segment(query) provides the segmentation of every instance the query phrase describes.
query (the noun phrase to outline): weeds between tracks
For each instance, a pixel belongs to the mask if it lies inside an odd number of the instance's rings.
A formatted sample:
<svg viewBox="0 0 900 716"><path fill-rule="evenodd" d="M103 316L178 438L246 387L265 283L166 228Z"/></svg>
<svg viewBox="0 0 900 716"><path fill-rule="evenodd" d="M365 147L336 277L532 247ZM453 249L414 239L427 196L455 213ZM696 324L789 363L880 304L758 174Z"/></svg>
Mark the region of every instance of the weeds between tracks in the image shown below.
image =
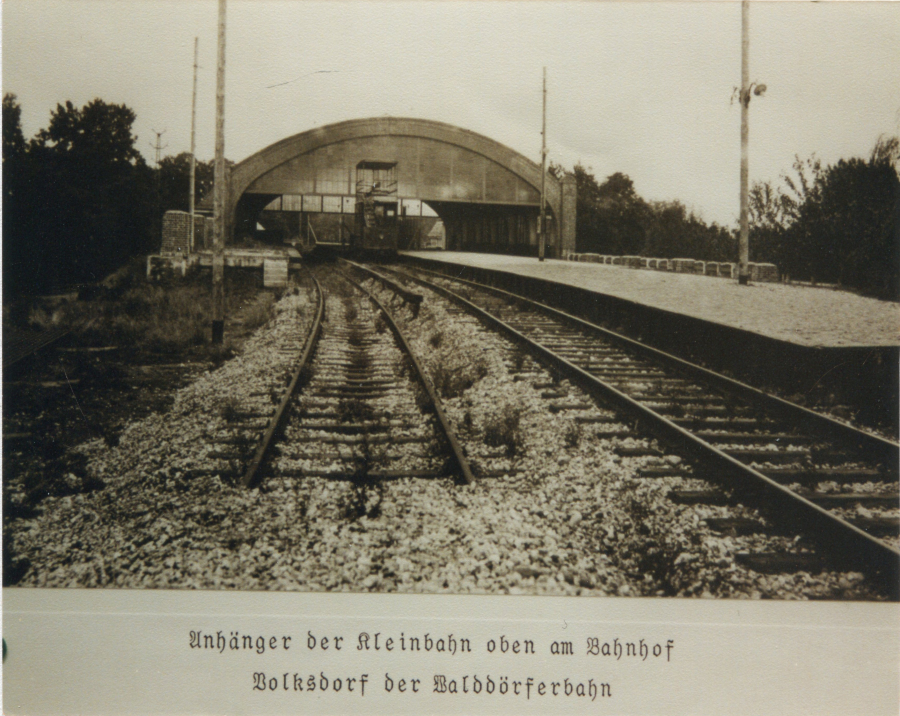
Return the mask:
<svg viewBox="0 0 900 716"><path fill-rule="evenodd" d="M487 445L494 447L505 447L508 456L512 457L521 451L524 441L521 429L521 409L511 404L506 404L498 416L493 417L485 426L484 435L484 440Z"/></svg>

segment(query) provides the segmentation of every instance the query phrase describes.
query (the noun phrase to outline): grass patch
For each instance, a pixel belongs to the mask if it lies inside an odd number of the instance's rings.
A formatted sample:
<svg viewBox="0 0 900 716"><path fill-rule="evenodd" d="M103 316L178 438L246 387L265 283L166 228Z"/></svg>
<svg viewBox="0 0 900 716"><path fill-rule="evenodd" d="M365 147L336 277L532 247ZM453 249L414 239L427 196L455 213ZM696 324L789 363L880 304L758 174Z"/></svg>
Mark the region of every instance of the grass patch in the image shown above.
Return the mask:
<svg viewBox="0 0 900 716"><path fill-rule="evenodd" d="M384 490L381 478L371 476L371 471L380 461L372 452L368 439L362 445L363 454L358 466L351 480L351 487L348 500L343 509L344 517L352 521L365 517L372 519L380 516Z"/></svg>
<svg viewBox="0 0 900 716"><path fill-rule="evenodd" d="M245 310L242 315L244 328L253 331L263 326L273 319L275 314L275 309L276 297L273 293L265 292L259 296L256 302Z"/></svg>
<svg viewBox="0 0 900 716"><path fill-rule="evenodd" d="M115 288L94 292L91 300L74 303L71 310L86 322L92 320L90 326L82 331L81 342L97 345L119 345L150 352L175 353L190 351L209 345L212 311L210 277L198 271L189 272L186 277L165 277L156 281L147 279L138 267L132 267L118 281ZM257 275L234 271L225 277L226 315L233 315L252 300L258 289L259 279ZM246 326L263 325L272 315L275 297L267 292L244 316Z"/></svg>

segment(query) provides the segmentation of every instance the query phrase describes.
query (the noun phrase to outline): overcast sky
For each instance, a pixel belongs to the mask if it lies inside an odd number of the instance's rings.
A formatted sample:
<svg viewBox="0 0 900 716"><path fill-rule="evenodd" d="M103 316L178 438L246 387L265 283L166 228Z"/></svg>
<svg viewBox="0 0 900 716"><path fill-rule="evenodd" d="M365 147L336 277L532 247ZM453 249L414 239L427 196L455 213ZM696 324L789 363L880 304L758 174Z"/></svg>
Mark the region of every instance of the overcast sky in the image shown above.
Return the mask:
<svg viewBox="0 0 900 716"><path fill-rule="evenodd" d="M542 66L548 71L548 145L551 159L569 167L580 161L601 179L618 170L632 177L638 193L650 200L679 199L710 221L733 225L738 215L740 107L730 99L740 79L740 3L344 2L228 1L226 80L226 156L237 161L284 137L325 124L356 118L391 115L440 120L484 134L539 162ZM26 138L48 124L51 109L67 99L80 106L97 97L134 108L139 149L152 161L153 129L163 132L164 156L189 150L193 38L200 37L197 157L213 158L217 4L211 1L3 0L3 90L19 95ZM766 96L752 100L750 116L750 180L775 179L790 168L794 156L816 154L825 161L868 155L880 134L900 134L900 3L771 3L750 5L750 78L768 85Z"/></svg>

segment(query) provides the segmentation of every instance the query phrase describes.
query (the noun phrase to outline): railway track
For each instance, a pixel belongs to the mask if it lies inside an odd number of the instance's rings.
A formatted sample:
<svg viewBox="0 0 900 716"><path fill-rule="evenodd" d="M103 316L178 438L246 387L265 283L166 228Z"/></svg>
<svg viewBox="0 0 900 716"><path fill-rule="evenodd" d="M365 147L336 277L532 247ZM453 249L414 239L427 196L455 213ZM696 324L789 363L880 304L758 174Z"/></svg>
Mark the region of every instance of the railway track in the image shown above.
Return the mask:
<svg viewBox="0 0 900 716"><path fill-rule="evenodd" d="M219 439L231 446L231 452L215 451L214 458L244 461L253 451L240 482L248 488L260 484L264 474L273 478L322 478L351 481L361 486L376 486L383 480L403 478L436 478L454 475L462 482L472 482L474 476L431 387L423 378L420 365L387 308L346 275L321 267L314 278L317 296L316 314L307 337L291 335L294 345L284 345L283 351L296 351L298 358L275 410L267 408L265 391L259 395L260 404L234 413L231 433Z"/></svg>
<svg viewBox="0 0 900 716"><path fill-rule="evenodd" d="M4 374L13 372L26 366L25 359L35 356L45 349L51 348L60 343L71 334L90 329L96 319L80 320L75 320L64 325L53 326L39 331L16 329L6 331L3 338L3 352L2 363ZM60 293L64 295L70 295L72 299L76 298L81 289L87 286L78 285L65 288Z"/></svg>
<svg viewBox="0 0 900 716"><path fill-rule="evenodd" d="M811 571L830 565L864 572L896 601L900 596L900 566L898 504L898 446L626 338L562 312L500 290L417 269L393 273L433 289L500 330L623 416L630 424L657 436L666 447L666 452L643 445L619 452L649 458L649 464L641 470L640 478L683 477L691 489L672 489L670 500L703 504L753 504L765 515L766 524L745 518L720 521L712 526L726 533L751 534L785 530L806 535L817 545L813 551L743 553L738 561L757 571ZM589 419L590 406L557 402L576 421ZM688 459L669 460L668 450ZM555 395L546 396L564 402L565 391Z"/></svg>
<svg viewBox="0 0 900 716"><path fill-rule="evenodd" d="M3 365L4 372L13 368L23 365L25 360L42 350L53 346L73 332L76 328L68 325L55 327L39 332L14 332L4 338Z"/></svg>
<svg viewBox="0 0 900 716"><path fill-rule="evenodd" d="M83 486L68 491L70 467L59 467L63 481L30 516L22 514L5 523L19 582L32 586L157 586L502 593L882 599L892 592L865 578L858 567L817 571L801 562L832 556L789 519L782 520L782 530L758 508L766 497L722 487L722 470L691 451L685 441L657 439L646 415L633 413L565 371L560 356L552 358L499 331L463 306L381 268L371 279L348 267L396 321L330 265L313 267L321 288L305 275L275 304L270 321L247 342L246 350L178 392L169 410L134 422L117 442L84 444ZM522 314L500 293L479 298L469 297L515 322ZM476 483L451 490L452 476L465 483L464 463ZM74 544L61 562L58 544ZM418 381L416 363L427 371L427 381ZM407 341L419 360L403 353ZM594 355L594 344L574 347ZM442 398L438 411L429 388ZM868 503L873 517L886 512ZM447 432L439 415L452 419Z"/></svg>

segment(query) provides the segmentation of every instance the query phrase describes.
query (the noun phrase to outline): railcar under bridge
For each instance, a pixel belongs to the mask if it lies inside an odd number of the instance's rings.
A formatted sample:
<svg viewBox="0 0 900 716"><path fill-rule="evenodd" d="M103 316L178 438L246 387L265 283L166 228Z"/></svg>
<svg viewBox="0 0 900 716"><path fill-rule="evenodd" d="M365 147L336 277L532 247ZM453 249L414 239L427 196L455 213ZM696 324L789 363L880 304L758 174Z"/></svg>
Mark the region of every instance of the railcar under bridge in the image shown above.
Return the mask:
<svg viewBox="0 0 900 716"><path fill-rule="evenodd" d="M226 213L226 245L302 243L340 243L353 221L360 167L391 166L396 186L400 224L400 248L420 248L438 220L443 221L447 249L537 255L541 176L541 166L511 149L479 134L444 123L420 119L378 118L346 121L297 134L269 146L235 165L230 172ZM546 253L549 257L575 250L575 179L560 180L546 175L547 219Z"/></svg>

